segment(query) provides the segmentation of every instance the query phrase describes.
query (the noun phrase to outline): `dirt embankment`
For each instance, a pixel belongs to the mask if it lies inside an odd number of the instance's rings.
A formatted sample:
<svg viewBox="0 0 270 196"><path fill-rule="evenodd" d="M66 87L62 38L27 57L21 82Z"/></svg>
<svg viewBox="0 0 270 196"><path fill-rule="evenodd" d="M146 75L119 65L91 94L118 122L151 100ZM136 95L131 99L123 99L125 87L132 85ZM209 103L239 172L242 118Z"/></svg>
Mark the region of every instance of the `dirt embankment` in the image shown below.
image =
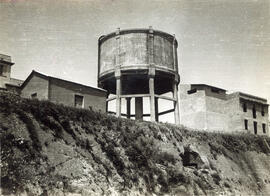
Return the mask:
<svg viewBox="0 0 270 196"><path fill-rule="evenodd" d="M120 119L93 111L71 108L42 101L22 99L14 95L6 93L0 93L1 170L1 190L3 195L144 195L218 195L251 195L270 194L270 157L269 152L270 139L251 135L238 136L190 131L184 128L171 125Z"/></svg>

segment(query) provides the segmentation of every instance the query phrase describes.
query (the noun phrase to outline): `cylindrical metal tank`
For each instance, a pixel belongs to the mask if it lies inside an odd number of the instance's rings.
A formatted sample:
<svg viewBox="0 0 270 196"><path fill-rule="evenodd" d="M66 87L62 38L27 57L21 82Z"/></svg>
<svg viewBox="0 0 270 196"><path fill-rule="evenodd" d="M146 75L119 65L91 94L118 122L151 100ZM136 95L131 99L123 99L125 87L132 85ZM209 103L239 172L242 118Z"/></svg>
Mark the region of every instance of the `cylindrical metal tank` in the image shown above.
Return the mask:
<svg viewBox="0 0 270 196"><path fill-rule="evenodd" d="M149 29L134 29L122 30L118 29L116 32L100 37L98 41L98 87L108 90L108 94L115 94L114 98L108 98L107 102L116 99L116 115L121 116L125 115L129 118L133 116L137 119L141 119L145 116L150 116L152 121L158 121L158 116L174 111L176 123L179 124L178 90L177 88L179 81L177 54L177 49L178 45L175 36L169 34L158 30L153 30L151 26ZM165 99L174 102L174 108L170 110L164 111L159 113L158 108L158 99ZM150 97L150 114L143 114L143 104L142 97ZM126 99L127 105L126 115L121 112L121 99ZM135 97L135 114L130 114L130 100ZM173 97L168 97L161 95L168 92L173 92Z"/></svg>
<svg viewBox="0 0 270 196"><path fill-rule="evenodd" d="M155 90L158 95L172 90L172 82L175 78L179 78L178 72L177 51L177 41L174 36L164 32L156 30L151 29L136 29L120 30L101 37L99 39L98 80L99 87L106 89L111 93L115 93L115 80L114 78L116 69L120 69L123 80L122 85L122 90L124 94L137 93L145 93L149 88L144 88L148 82L147 79L149 67L152 66L155 70Z"/></svg>

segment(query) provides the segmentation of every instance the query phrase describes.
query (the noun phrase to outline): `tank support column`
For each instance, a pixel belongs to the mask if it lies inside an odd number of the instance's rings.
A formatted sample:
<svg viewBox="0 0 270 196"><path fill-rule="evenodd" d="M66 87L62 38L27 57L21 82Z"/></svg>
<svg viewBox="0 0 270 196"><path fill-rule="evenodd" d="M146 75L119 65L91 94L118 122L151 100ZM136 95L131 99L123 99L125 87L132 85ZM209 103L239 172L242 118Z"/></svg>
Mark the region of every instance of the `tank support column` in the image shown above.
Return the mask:
<svg viewBox="0 0 270 196"><path fill-rule="evenodd" d="M175 120L175 124L179 125L180 123L179 108L178 92L178 83L176 80L173 84L173 96L175 100L174 103L174 112Z"/></svg>
<svg viewBox="0 0 270 196"><path fill-rule="evenodd" d="M109 110L108 109L108 101L106 100L106 112L107 114ZM110 94L109 93L108 91L106 97L107 100L108 99Z"/></svg>
<svg viewBox="0 0 270 196"><path fill-rule="evenodd" d="M158 99L159 98L155 97L155 119L157 123L159 120L158 107Z"/></svg>
<svg viewBox="0 0 270 196"><path fill-rule="evenodd" d="M130 119L131 111L130 109L131 105L131 98L129 97L127 98L126 99L127 104L126 102L127 114L127 118Z"/></svg>
<svg viewBox="0 0 270 196"><path fill-rule="evenodd" d="M116 115L117 117L121 117L121 96L120 98L121 92L121 73L120 68L116 68L115 72L116 84Z"/></svg>
<svg viewBox="0 0 270 196"><path fill-rule="evenodd" d="M154 64L150 64L148 75L149 79L149 86L150 102L150 113L151 121L156 121L156 117L155 102L155 96L154 85L155 69L153 65Z"/></svg>
<svg viewBox="0 0 270 196"><path fill-rule="evenodd" d="M149 81L149 85L150 103L150 117L151 121L156 121L156 117L155 102L155 98L154 83L155 73L154 56L154 32L152 26L149 26L148 43L147 45L148 49L148 57L149 69L148 73Z"/></svg>
<svg viewBox="0 0 270 196"><path fill-rule="evenodd" d="M150 111L151 121L155 121L156 120L155 113L155 101L154 86L154 79L155 78L151 77L149 79L149 84L150 100Z"/></svg>
<svg viewBox="0 0 270 196"><path fill-rule="evenodd" d="M143 98L141 97L135 97L135 119L138 120L143 120Z"/></svg>
<svg viewBox="0 0 270 196"><path fill-rule="evenodd" d="M120 58L120 28L118 28L116 32L116 37L117 47L116 64L115 70L116 86L116 115L117 117L121 117L121 97L120 97L122 93L121 90L121 81Z"/></svg>

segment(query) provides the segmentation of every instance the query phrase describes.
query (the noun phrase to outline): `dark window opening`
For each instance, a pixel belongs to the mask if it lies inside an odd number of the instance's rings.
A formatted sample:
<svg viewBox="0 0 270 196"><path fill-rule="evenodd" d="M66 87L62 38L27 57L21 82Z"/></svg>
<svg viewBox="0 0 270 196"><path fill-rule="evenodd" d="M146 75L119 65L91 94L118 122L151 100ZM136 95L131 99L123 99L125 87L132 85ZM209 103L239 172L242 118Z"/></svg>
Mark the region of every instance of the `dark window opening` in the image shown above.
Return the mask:
<svg viewBox="0 0 270 196"><path fill-rule="evenodd" d="M219 93L219 89L215 88L211 88L211 92L218 93Z"/></svg>
<svg viewBox="0 0 270 196"><path fill-rule="evenodd" d="M248 130L248 120L245 119L244 122L245 130Z"/></svg>
<svg viewBox="0 0 270 196"><path fill-rule="evenodd" d="M253 118L256 118L256 109L254 104L252 111L253 115Z"/></svg>
<svg viewBox="0 0 270 196"><path fill-rule="evenodd" d="M197 92L197 89L195 88L193 89L192 89L186 92L189 94L192 94Z"/></svg>
<svg viewBox="0 0 270 196"><path fill-rule="evenodd" d="M254 134L257 134L257 122L252 123L254 124Z"/></svg>
<svg viewBox="0 0 270 196"><path fill-rule="evenodd" d="M245 103L243 103L243 112L247 112L247 104Z"/></svg>
<svg viewBox="0 0 270 196"><path fill-rule="evenodd" d="M262 106L262 108L261 115L264 116L265 114L264 110L264 106Z"/></svg>
<svg viewBox="0 0 270 196"><path fill-rule="evenodd" d="M3 74L3 65L0 65L0 76L4 75Z"/></svg>
<svg viewBox="0 0 270 196"><path fill-rule="evenodd" d="M33 93L32 95L31 93L31 98L34 99L38 98L37 97L37 93Z"/></svg>
<svg viewBox="0 0 270 196"><path fill-rule="evenodd" d="M83 108L83 96L79 95L75 95L75 107L82 108Z"/></svg>
<svg viewBox="0 0 270 196"><path fill-rule="evenodd" d="M266 133L266 124L263 123L262 125L263 133Z"/></svg>

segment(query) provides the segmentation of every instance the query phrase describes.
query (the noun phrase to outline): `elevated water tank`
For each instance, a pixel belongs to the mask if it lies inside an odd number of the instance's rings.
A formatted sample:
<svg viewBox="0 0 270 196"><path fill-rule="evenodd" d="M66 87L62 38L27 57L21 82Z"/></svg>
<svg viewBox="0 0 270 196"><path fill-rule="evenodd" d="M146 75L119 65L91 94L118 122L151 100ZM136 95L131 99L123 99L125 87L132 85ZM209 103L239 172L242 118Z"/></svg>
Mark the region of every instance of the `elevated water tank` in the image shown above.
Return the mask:
<svg viewBox="0 0 270 196"><path fill-rule="evenodd" d="M99 87L107 90L109 94L115 94L116 104L116 110L117 116L121 116L121 98L135 98L138 100L142 97L150 96L151 118L153 120L157 120L158 112L156 109L158 104L154 102L159 98L168 98L168 100L174 101L176 106L174 109L178 110L177 86L179 81L177 54L177 49L178 45L175 36L169 34L158 30L154 30L150 27L149 29L134 29L122 30L118 29L117 31L101 37L100 36L98 46L99 51L98 56L98 85ZM174 98L165 97L161 97L161 95L170 91L174 93ZM137 110L140 114L135 116L139 118L143 116L142 111ZM142 106L136 106L134 107L142 108ZM127 115L130 115L127 110Z"/></svg>

